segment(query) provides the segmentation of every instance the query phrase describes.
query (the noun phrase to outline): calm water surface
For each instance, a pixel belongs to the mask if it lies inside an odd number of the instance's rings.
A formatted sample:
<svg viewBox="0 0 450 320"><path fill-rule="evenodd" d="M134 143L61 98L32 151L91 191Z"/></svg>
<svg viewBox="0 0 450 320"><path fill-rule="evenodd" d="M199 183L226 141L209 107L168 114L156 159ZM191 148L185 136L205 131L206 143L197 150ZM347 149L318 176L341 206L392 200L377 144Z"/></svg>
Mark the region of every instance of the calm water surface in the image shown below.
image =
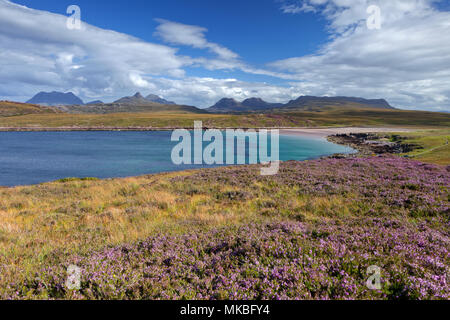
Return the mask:
<svg viewBox="0 0 450 320"><path fill-rule="evenodd" d="M11 186L35 184L70 177L87 177L108 178L134 176L153 173L208 167L200 165L174 165L171 160L172 149L178 142L171 142L171 132L166 131L144 132L116 132L0 132L0 186ZM313 159L336 153L349 153L354 151L350 148L330 143L323 139L307 137L281 135L280 140L280 161Z"/></svg>

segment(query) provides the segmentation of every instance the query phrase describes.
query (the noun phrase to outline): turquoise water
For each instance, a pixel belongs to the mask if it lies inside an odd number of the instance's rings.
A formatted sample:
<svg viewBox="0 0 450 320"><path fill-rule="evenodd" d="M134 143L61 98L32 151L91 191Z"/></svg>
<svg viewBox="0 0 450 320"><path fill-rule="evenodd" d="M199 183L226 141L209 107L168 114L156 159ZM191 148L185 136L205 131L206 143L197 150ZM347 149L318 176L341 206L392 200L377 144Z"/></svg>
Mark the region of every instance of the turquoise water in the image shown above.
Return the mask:
<svg viewBox="0 0 450 320"><path fill-rule="evenodd" d="M11 186L35 184L70 177L87 177L108 178L134 176L153 173L184 170L185 169L211 167L206 165L176 165L172 163L171 154L173 147L179 143L171 141L171 132L165 131L143 132L0 132L0 186ZM280 140L280 161L313 159L336 153L349 153L354 151L350 148L330 143L323 139L295 136L289 136L281 135Z"/></svg>

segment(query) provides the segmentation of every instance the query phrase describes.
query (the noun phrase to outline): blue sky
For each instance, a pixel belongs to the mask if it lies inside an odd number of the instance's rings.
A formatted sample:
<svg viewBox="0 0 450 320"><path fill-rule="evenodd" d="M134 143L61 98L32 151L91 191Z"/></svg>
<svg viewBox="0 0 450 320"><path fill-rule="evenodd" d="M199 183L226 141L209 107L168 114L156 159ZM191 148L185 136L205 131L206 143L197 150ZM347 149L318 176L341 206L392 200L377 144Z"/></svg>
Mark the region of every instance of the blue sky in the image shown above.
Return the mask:
<svg viewBox="0 0 450 320"><path fill-rule="evenodd" d="M3 50L3 74L0 69L0 99L24 101L39 91L72 91L87 101L98 99L108 101L140 91L144 94L154 93L177 102L206 107L225 96L242 100L255 95L274 102L284 102L302 95L346 95L370 98L386 98L393 105L404 109L450 110L450 25L449 5L447 1L423 0L255 0L240 1L190 0L114 1L60 0L0 0L0 46ZM64 26L67 19L66 8L74 3L80 7L83 30L68 31ZM382 27L378 30L369 30L365 22L369 15L365 9L374 4L381 9Z"/></svg>
<svg viewBox="0 0 450 320"><path fill-rule="evenodd" d="M284 14L280 7L280 3L272 0L250 0L246 1L232 0L227 1L201 0L146 0L129 1L123 0L98 0L94 1L84 0L30 0L26 1L22 0L13 2L32 8L61 14L65 14L68 6L75 4L81 8L82 20L95 26L129 34L146 41L160 43L161 39L153 33L159 23L155 19L161 18L189 25L198 25L208 29L207 35L209 39L222 45L239 54L243 60L250 62L254 67L260 67L269 62L282 59L311 54L319 49L327 40L329 36L326 30L326 21L317 13L306 13L301 16ZM247 81L268 81L281 84L285 81L276 78L259 75L246 74L235 70L209 71L199 68L191 68L188 73L193 76L224 77L237 76L241 79ZM202 50L184 46L179 49L180 53L195 57L209 55Z"/></svg>
<svg viewBox="0 0 450 320"><path fill-rule="evenodd" d="M88 23L105 29L109 29L129 34L150 42L160 42L159 38L152 35L158 24L154 19L159 18L178 22L189 25L198 25L208 29L208 38L238 53L244 59L257 65L261 65L271 61L314 53L320 46L326 42L329 35L325 30L326 22L319 14L311 13L306 13L301 16L284 14L280 8L280 3L272 0L229 0L225 1L205 0L139 0L135 1L125 0L98 0L94 1L86 0L26 0L15 1L29 7L61 14L65 14L68 6L75 3L82 9L82 20ZM192 55L198 55L203 53L184 47L182 52Z"/></svg>

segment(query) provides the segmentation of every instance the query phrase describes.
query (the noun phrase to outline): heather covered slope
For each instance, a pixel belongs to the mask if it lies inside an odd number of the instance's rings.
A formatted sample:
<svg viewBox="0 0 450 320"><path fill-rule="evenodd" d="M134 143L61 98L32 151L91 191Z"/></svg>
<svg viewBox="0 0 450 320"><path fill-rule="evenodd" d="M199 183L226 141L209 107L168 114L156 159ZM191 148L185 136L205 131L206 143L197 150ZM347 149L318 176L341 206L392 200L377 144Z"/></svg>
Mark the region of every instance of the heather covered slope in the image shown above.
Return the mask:
<svg viewBox="0 0 450 320"><path fill-rule="evenodd" d="M449 299L450 295L446 274L450 265L449 202L450 172L444 167L396 157L373 157L367 158L333 159L283 163L279 174L271 177L260 177L258 166L231 167L112 180L70 180L34 186L0 190L1 239L0 243L2 276L0 284L0 296L4 298L122 298L177 299L181 298L222 299L248 298L253 299L358 299L363 298L386 299ZM82 267L82 289L78 291L65 290L66 269L71 263ZM382 290L368 290L366 269L373 264L382 269Z"/></svg>

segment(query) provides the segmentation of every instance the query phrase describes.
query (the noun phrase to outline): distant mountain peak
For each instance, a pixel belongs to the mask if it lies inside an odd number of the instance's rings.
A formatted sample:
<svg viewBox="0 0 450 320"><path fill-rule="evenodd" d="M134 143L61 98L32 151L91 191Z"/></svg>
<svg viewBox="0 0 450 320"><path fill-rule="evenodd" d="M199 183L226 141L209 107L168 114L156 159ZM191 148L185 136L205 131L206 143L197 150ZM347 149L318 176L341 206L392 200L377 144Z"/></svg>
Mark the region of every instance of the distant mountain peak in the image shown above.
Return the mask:
<svg viewBox="0 0 450 320"><path fill-rule="evenodd" d="M223 98L220 100L213 106L207 109L208 111L213 112L225 113L228 112L254 112L274 108L281 106L281 104L274 104L266 102L260 98L252 97L254 98L249 98L241 102L238 101L233 98Z"/></svg>
<svg viewBox="0 0 450 320"><path fill-rule="evenodd" d="M277 103L269 103L258 97L249 98L241 102L239 102L232 98L222 98L214 105L206 110L210 112L221 113L261 112L266 111L272 111L288 109L294 109L316 111L332 107L351 108L349 107L358 108L394 109L385 99L367 99L355 97L327 97L305 96L300 96L300 97L285 104Z"/></svg>
<svg viewBox="0 0 450 320"><path fill-rule="evenodd" d="M27 101L27 103L36 104L47 106L70 105L84 105L83 101L73 93L69 92L66 93L54 91L52 92L40 92L34 96L34 97Z"/></svg>
<svg viewBox="0 0 450 320"><path fill-rule="evenodd" d="M149 94L149 95L145 97L146 100L152 102L168 105L176 105L176 103L175 102L166 100L157 95L153 94Z"/></svg>
<svg viewBox="0 0 450 320"><path fill-rule="evenodd" d="M114 103L123 104L146 104L149 102L140 94L142 93L138 92L132 96L127 96L115 101Z"/></svg>
<svg viewBox="0 0 450 320"><path fill-rule="evenodd" d="M246 99L241 103L248 102L265 102L264 100L260 98L253 97L251 98Z"/></svg>
<svg viewBox="0 0 450 320"><path fill-rule="evenodd" d="M233 98L223 98L214 105L219 107L220 106L226 107L239 105L239 102Z"/></svg>
<svg viewBox="0 0 450 320"><path fill-rule="evenodd" d="M353 104L356 106L362 107L386 109L395 109L384 99L368 99L357 97L349 97L341 96L331 97L301 96L295 100L292 100L284 106L289 108L296 107L316 107L333 105L336 106Z"/></svg>
<svg viewBox="0 0 450 320"><path fill-rule="evenodd" d="M249 107L261 108L272 107L276 107L273 105L277 105L278 104L269 103L260 98L253 97L245 100L242 103L242 105Z"/></svg>
<svg viewBox="0 0 450 320"><path fill-rule="evenodd" d="M97 100L93 101L86 103L86 105L91 105L104 104L104 102L100 100Z"/></svg>
<svg viewBox="0 0 450 320"><path fill-rule="evenodd" d="M171 101L168 101L156 95L152 94L149 95L145 97L139 92L138 91L135 95L128 97L124 97L114 102L115 103L123 104L142 105L156 104L167 105L176 105L176 103Z"/></svg>

